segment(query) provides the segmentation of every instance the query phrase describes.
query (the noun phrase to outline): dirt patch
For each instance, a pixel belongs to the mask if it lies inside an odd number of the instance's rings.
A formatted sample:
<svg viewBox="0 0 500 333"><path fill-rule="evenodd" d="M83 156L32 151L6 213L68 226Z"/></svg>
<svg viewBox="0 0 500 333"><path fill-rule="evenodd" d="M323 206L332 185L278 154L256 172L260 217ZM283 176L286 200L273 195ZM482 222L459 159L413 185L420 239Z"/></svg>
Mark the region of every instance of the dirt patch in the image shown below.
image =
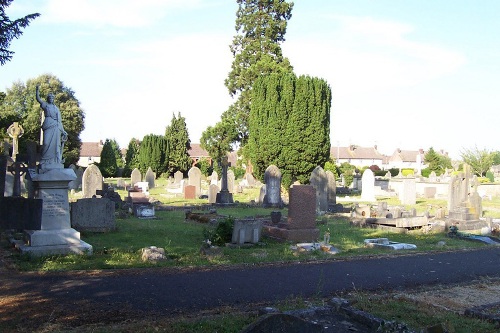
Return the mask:
<svg viewBox="0 0 500 333"><path fill-rule="evenodd" d="M496 312L496 316L500 315L500 307L496 306L500 300L500 279L484 278L484 279L473 281L469 283L450 286L436 286L413 292L407 293L402 293L395 295L396 298L409 300L454 312L463 315L467 309L481 307L490 312Z"/></svg>

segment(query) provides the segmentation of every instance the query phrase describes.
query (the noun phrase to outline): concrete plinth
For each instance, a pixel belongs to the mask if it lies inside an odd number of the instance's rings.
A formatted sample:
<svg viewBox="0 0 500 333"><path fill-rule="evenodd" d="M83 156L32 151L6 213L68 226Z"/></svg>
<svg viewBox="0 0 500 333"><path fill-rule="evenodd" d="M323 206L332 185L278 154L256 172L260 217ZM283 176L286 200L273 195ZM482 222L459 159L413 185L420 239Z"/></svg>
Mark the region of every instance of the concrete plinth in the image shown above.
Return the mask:
<svg viewBox="0 0 500 333"><path fill-rule="evenodd" d="M55 168L45 168L42 173L37 173L33 170L30 170L30 176L35 186L35 194L38 199L42 199L42 213L41 230L25 230L25 243L16 243L16 247L20 249L22 253L27 253L39 256L45 255L78 253L79 254L92 254L92 246L80 240L80 233L71 227L69 210L68 189L69 182L76 179L76 175L72 169Z"/></svg>

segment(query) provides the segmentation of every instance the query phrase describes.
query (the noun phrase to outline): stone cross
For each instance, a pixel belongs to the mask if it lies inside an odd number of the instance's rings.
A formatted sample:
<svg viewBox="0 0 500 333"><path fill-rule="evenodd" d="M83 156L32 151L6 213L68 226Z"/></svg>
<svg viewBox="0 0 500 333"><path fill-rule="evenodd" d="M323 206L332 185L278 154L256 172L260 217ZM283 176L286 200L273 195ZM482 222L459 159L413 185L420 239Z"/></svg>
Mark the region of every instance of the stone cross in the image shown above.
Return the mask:
<svg viewBox="0 0 500 333"><path fill-rule="evenodd" d="M226 191L228 190L228 186L227 177L228 167L232 165L230 164L232 163L228 162L228 158L229 157L225 156L221 158L221 162L220 164L222 168L222 178L221 183L222 181L221 187L221 191Z"/></svg>
<svg viewBox="0 0 500 333"><path fill-rule="evenodd" d="M9 126L7 130L8 135L13 139L13 148L12 157L15 162L16 158L16 157L18 153L18 140L24 133L22 126L20 126L18 122L15 122Z"/></svg>

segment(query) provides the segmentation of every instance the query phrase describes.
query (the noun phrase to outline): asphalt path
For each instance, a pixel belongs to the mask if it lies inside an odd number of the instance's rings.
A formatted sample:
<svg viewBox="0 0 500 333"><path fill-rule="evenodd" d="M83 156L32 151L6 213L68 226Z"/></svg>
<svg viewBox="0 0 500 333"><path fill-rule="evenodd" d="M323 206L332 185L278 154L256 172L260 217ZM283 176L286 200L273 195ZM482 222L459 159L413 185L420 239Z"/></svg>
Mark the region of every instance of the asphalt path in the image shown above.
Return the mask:
<svg viewBox="0 0 500 333"><path fill-rule="evenodd" d="M0 297L26 293L31 295L26 302L42 298L61 304L67 304L69 311L73 305L77 311L78 304L90 302L96 310L124 306L135 311L147 311L178 312L203 310L227 305L231 306L252 303L270 303L296 296L308 297L315 296L327 297L351 290L396 290L425 285L458 283L470 281L483 277L500 277L500 247L489 247L479 250L355 259L336 260L323 262L231 267L219 269L162 269L126 270L98 273L19 273L11 272L0 277L2 283L9 281L10 288L0 290Z"/></svg>

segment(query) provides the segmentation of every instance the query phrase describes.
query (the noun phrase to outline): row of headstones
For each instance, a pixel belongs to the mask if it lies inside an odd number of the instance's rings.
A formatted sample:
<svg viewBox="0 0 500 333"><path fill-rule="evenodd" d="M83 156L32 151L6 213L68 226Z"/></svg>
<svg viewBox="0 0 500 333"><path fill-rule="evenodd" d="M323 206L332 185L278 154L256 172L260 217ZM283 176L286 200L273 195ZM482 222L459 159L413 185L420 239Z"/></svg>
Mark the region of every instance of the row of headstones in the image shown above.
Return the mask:
<svg viewBox="0 0 500 333"><path fill-rule="evenodd" d="M370 169L366 169L363 173L361 179L361 200L364 201L372 202L376 201L375 194L375 178L374 174ZM416 178L402 178L402 188L398 193L401 204L408 205L414 205L416 202Z"/></svg>
<svg viewBox="0 0 500 333"><path fill-rule="evenodd" d="M336 180L334 174L330 171L325 171L321 166L317 166L312 172L309 179L309 183L316 189L316 210L324 212L328 210L329 206L336 204ZM271 165L266 170L264 174L264 179L265 183L261 188L259 198L259 202L266 206L280 206L282 202L281 193L281 179L282 175L280 170L276 165Z"/></svg>

